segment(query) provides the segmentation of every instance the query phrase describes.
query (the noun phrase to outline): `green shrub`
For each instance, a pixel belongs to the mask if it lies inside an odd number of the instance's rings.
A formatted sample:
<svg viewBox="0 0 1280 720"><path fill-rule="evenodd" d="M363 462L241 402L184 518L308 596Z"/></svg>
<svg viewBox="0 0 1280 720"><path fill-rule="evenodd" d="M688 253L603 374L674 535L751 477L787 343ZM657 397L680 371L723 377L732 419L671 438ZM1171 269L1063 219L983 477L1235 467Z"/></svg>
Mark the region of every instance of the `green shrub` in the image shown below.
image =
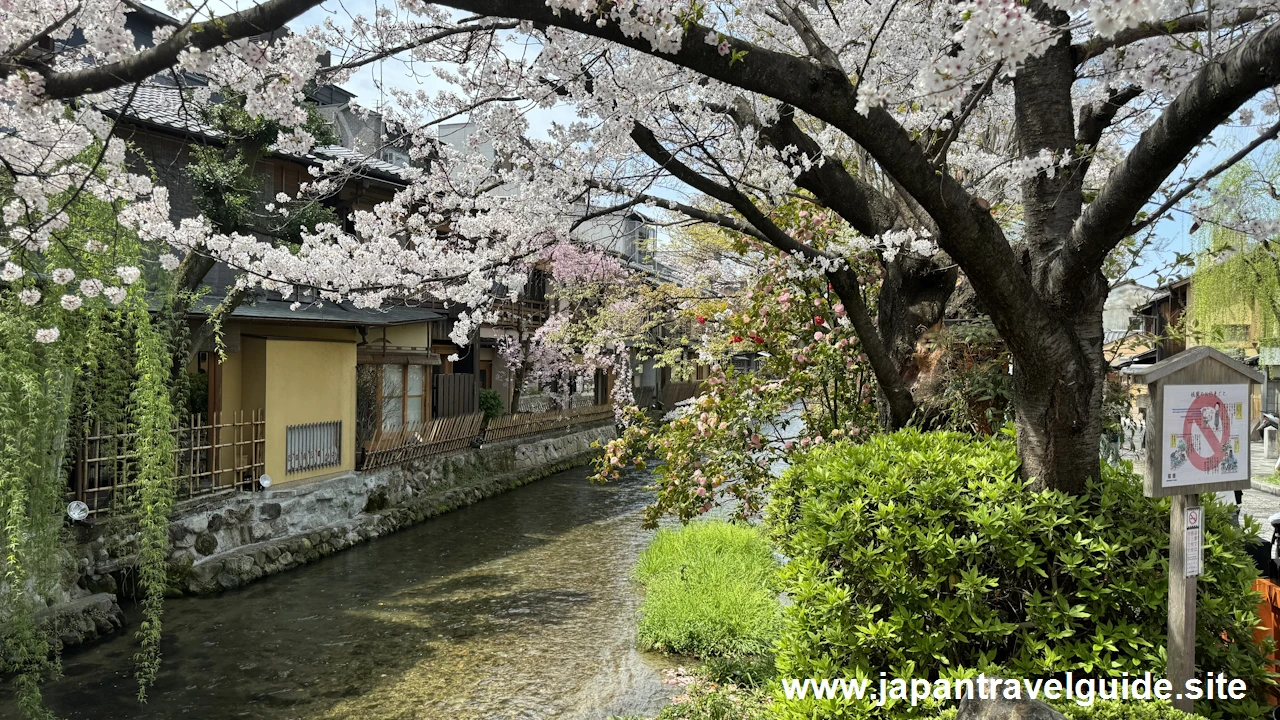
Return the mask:
<svg viewBox="0 0 1280 720"><path fill-rule="evenodd" d="M641 647L703 657L769 654L780 629L780 607L776 592L776 565L768 540L759 528L719 521L704 521L676 529L661 529L638 560L635 575L645 589L637 635Z"/></svg>
<svg viewBox="0 0 1280 720"><path fill-rule="evenodd" d="M479 392L479 408L484 414L485 421L504 415L504 404L500 395L497 391L483 387Z"/></svg>
<svg viewBox="0 0 1280 720"><path fill-rule="evenodd" d="M1074 704L1056 706L1069 720L1194 720L1202 716L1189 714L1174 709L1168 702L1148 701L1103 701L1090 706L1081 706Z"/></svg>
<svg viewBox="0 0 1280 720"><path fill-rule="evenodd" d="M1083 497L1034 490L1019 478L1015 448L1010 439L908 431L872 438L863 445L838 444L814 451L776 482L767 522L783 553L792 559L782 571L783 588L790 596L776 663L780 678L905 677L938 677L986 672L1012 677L1042 677L1071 670L1096 676L1164 672L1169 501L1146 499L1131 467L1104 466ZM1257 529L1256 522L1243 529L1231 525L1229 509L1207 494L1204 573L1199 579L1197 667L1246 680L1253 694L1246 702L1197 702L1197 710L1212 718L1261 717L1265 682L1264 651L1253 640L1258 597L1251 589L1257 574L1243 544ZM859 710L854 703L779 700L782 718L910 717L913 710Z"/></svg>

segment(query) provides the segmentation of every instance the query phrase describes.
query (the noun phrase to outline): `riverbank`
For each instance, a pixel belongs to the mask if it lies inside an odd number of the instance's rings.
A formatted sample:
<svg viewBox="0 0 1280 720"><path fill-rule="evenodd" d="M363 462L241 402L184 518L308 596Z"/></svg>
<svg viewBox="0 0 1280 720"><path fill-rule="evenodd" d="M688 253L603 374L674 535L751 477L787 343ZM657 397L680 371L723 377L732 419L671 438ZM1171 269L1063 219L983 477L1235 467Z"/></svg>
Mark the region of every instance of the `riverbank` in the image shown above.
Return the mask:
<svg viewBox="0 0 1280 720"><path fill-rule="evenodd" d="M615 437L612 423L597 424L486 445L447 456L427 458L369 472L353 472L254 493L233 493L190 501L176 507L170 525L170 590L172 595L216 593L232 589L301 566L563 470L585 464L599 451L592 446ZM50 630L64 648L93 642L125 625L116 597L132 595L135 538L110 522L77 527L77 540L71 548L76 573L70 576L64 596L48 610Z"/></svg>

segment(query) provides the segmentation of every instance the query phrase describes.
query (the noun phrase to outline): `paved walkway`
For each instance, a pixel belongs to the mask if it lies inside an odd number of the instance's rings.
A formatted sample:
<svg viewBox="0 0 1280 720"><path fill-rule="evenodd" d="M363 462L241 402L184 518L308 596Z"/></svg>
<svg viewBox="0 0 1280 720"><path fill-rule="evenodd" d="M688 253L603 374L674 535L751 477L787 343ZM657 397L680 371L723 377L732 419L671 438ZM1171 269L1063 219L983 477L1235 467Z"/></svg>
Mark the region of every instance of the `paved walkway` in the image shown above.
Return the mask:
<svg viewBox="0 0 1280 720"><path fill-rule="evenodd" d="M1263 478L1270 476L1274 470L1276 459L1265 459L1262 441L1252 442L1250 450L1251 475L1253 482L1253 489L1245 491L1241 507L1243 512L1257 519L1263 526L1263 537L1270 538L1271 528L1267 521L1271 515L1280 511L1280 486L1264 483Z"/></svg>
<svg viewBox="0 0 1280 720"><path fill-rule="evenodd" d="M1262 526L1261 537L1269 540L1272 532L1268 520L1271 515L1280 512L1280 485L1272 485L1262 480L1274 471L1276 459L1264 459L1264 449L1260 440L1250 444L1250 465L1253 488L1243 491L1241 508L1244 513L1256 519ZM1145 453L1140 458L1137 453L1126 449L1121 452L1123 456L1134 461L1136 470L1141 473L1145 464ZM1235 503L1234 492L1219 493L1219 498L1228 503Z"/></svg>

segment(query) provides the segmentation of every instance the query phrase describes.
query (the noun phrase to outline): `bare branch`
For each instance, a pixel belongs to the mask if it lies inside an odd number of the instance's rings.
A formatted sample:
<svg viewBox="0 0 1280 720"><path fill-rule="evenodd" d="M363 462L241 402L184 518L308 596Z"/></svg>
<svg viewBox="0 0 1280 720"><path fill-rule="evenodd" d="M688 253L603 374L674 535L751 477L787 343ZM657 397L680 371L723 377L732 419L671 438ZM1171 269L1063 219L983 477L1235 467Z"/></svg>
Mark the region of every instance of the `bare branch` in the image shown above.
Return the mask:
<svg viewBox="0 0 1280 720"><path fill-rule="evenodd" d="M1280 123L1277 123L1264 133L1239 151L1197 179L1188 183L1168 199L1156 210L1142 220L1131 225L1124 236L1130 236L1155 223L1182 200L1190 194L1244 159L1252 152L1262 145L1280 136Z"/></svg>

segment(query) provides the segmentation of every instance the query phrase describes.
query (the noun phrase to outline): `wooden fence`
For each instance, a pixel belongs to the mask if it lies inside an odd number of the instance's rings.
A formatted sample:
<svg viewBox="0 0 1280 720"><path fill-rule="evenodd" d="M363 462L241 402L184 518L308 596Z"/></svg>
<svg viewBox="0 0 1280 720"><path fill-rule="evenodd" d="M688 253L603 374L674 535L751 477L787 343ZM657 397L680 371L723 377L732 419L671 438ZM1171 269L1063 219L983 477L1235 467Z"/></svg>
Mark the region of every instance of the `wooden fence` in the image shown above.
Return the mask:
<svg viewBox="0 0 1280 720"><path fill-rule="evenodd" d="M406 424L401 429L390 431L378 429L366 446L360 469L368 470L432 456L442 455L467 449L479 434L483 420L483 413L465 414Z"/></svg>
<svg viewBox="0 0 1280 720"><path fill-rule="evenodd" d="M171 431L175 440L173 475L177 496L181 499L232 489L255 490L264 471L265 453L265 414L261 409L247 415L243 411L230 414L216 413L207 419L202 414L184 417ZM96 423L83 438L70 484L70 494L87 505L91 516L104 512L125 499L136 486L137 455L134 448L137 432L118 432Z"/></svg>
<svg viewBox="0 0 1280 720"><path fill-rule="evenodd" d="M677 403L687 400L696 396L702 383L698 381L690 382L668 382L662 390L661 402L663 411L671 411Z"/></svg>
<svg viewBox="0 0 1280 720"><path fill-rule="evenodd" d="M646 409L651 407L656 400L657 395L655 386L646 385L634 389L634 404L641 409Z"/></svg>
<svg viewBox="0 0 1280 720"><path fill-rule="evenodd" d="M479 384L475 375L462 373L448 374L433 373L433 389L432 398L433 408L432 417L439 418L469 415L479 411Z"/></svg>
<svg viewBox="0 0 1280 720"><path fill-rule="evenodd" d="M495 418L490 421L485 431L484 442L493 442L532 435L585 423L602 421L613 418L613 406L605 404L536 413L521 413Z"/></svg>

